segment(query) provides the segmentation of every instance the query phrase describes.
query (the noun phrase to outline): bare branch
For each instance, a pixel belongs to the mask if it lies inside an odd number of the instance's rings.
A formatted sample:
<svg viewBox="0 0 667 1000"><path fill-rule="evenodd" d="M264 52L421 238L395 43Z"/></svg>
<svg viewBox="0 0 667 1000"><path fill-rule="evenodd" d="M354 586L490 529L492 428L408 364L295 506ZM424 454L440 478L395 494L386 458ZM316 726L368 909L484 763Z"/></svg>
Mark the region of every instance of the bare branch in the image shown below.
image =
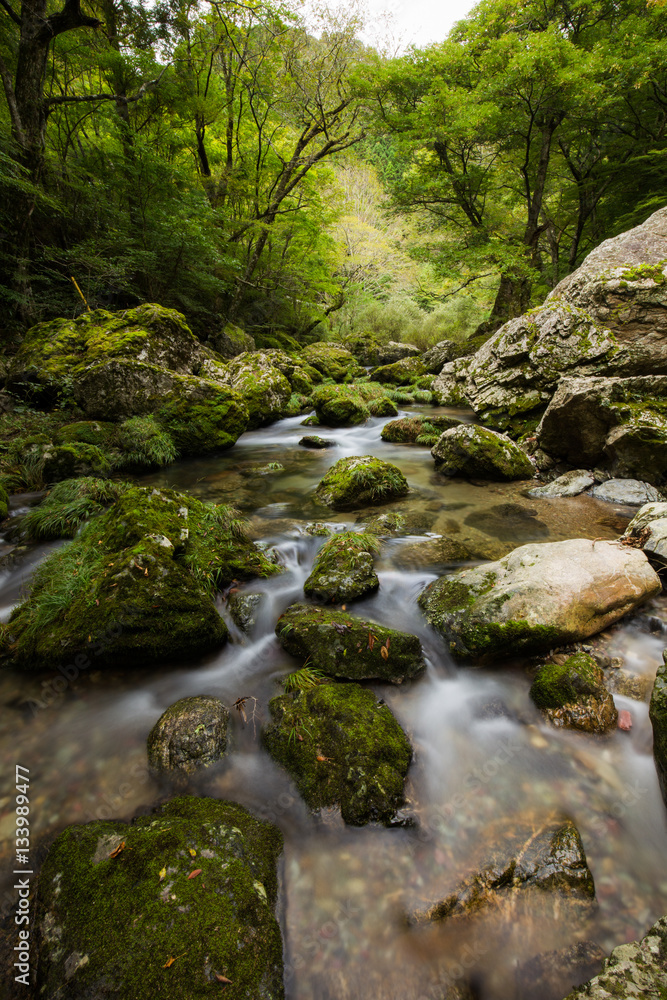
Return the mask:
<svg viewBox="0 0 667 1000"><path fill-rule="evenodd" d="M137 102L147 95L148 91L156 87L160 81L169 64L163 68L159 76L154 80L143 83L137 93L131 96L105 93L92 95L65 95L48 98L45 103L50 106L74 103L83 103L98 102L107 100L114 101L119 104L127 104Z"/></svg>

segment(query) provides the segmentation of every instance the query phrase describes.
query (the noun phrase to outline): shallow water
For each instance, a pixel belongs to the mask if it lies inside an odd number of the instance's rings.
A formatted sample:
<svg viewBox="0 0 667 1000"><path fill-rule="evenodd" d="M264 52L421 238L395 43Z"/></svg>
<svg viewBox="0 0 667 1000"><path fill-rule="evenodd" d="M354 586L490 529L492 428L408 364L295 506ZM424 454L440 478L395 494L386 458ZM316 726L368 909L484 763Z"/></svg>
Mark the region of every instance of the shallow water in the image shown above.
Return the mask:
<svg viewBox="0 0 667 1000"><path fill-rule="evenodd" d="M526 498L527 483L489 484L449 480L435 473L428 449L381 442L382 419L372 419L363 428L303 429L300 416L245 435L232 450L219 457L181 463L139 481L185 489L209 501L235 503L249 520L253 537L276 549L286 572L270 580L245 584L242 589L265 595L258 621L250 638L231 625L234 641L222 651L187 665L174 663L142 671L91 673L69 683L55 674L33 677L5 674L0 678L2 759L31 768L33 835L51 834L68 823L96 818L129 817L167 793L146 774L144 739L164 708L184 695L212 694L230 705L243 697L245 717L232 711L232 752L219 768L207 771L191 789L236 800L278 824L285 834L282 906L286 945L287 993L290 998L442 1000L450 983L472 979L478 996L495 1000L533 996L517 989L517 964L539 952L589 938L606 949L639 936L667 909L667 820L653 765L647 704L616 696L617 706L632 711L633 729L600 739L546 727L529 698L530 677L519 665L458 668L419 612L415 598L437 569L404 570L394 564L402 548L429 536L386 540L378 564L380 588L376 595L355 605L353 612L420 635L429 667L425 678L403 687L374 686L410 734L416 753L409 780L409 808L421 821L416 829L347 829L333 811L317 822L307 812L289 779L260 748L259 729L268 716L267 701L281 690L278 679L296 665L279 647L272 628L286 605L303 597L302 586L323 539L303 533L305 523L316 520L350 526L366 512L331 514L313 499L314 486L333 463L345 455L373 454L398 464L413 490L409 498L388 508L419 513L424 532L446 533L493 558L526 541L616 537L633 512L586 497L556 500ZM579 827L596 884L599 908L584 922L530 908L479 919L464 928L409 929L404 914L444 897L482 854L489 830L500 820L531 813L539 822L556 811L570 816ZM637 675L654 676L665 641L631 622L609 633L607 649ZM37 561L51 549L42 545L18 568L0 576L0 605L6 617ZM337 442L324 452L301 449L298 439L312 431ZM0 820L0 840L13 835L13 813ZM659 598L650 613L667 619L667 605ZM279 461L284 470L257 470Z"/></svg>

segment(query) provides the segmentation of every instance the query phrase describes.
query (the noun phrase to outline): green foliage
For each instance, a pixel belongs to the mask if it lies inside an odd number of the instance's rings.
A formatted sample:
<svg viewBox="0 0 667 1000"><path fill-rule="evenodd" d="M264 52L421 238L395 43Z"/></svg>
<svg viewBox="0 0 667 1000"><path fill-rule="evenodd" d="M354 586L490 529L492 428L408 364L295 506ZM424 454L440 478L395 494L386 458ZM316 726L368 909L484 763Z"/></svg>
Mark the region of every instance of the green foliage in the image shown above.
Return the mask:
<svg viewBox="0 0 667 1000"><path fill-rule="evenodd" d="M152 416L136 416L125 421L118 427L118 442L123 452L122 466L159 467L173 463L179 455L171 437Z"/></svg>
<svg viewBox="0 0 667 1000"><path fill-rule="evenodd" d="M300 669L291 673L284 678L283 682L283 687L286 693L298 690L303 690L324 683L330 682L330 679L321 670L311 667L305 666Z"/></svg>
<svg viewBox="0 0 667 1000"><path fill-rule="evenodd" d="M81 524L97 514L102 513L107 506L115 502L124 488L123 484L87 477L77 479L65 480L57 484L39 506L28 512L23 519L22 526L29 538L35 541L74 537Z"/></svg>

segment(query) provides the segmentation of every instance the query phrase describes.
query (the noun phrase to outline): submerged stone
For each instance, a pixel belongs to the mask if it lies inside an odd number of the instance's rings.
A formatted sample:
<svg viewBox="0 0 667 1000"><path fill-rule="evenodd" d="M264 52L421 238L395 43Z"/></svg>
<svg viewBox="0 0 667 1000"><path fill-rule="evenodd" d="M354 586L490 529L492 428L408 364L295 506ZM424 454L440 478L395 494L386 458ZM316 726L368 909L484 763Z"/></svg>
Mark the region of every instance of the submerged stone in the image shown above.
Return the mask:
<svg viewBox="0 0 667 1000"><path fill-rule="evenodd" d="M446 566L470 561L475 557L467 546L455 539L446 535L407 545L402 545L394 557L393 563L398 567L416 570L438 566Z"/></svg>
<svg viewBox="0 0 667 1000"><path fill-rule="evenodd" d="M379 581L374 568L373 554L379 547L376 537L369 533L344 532L335 535L326 542L316 557L312 571L303 586L306 596L325 602L338 604L359 599L369 595L378 589Z"/></svg>
<svg viewBox="0 0 667 1000"><path fill-rule="evenodd" d="M407 495L409 491L407 481L397 466L368 455L340 459L321 480L315 492L317 499L333 509L344 510L384 503Z"/></svg>
<svg viewBox="0 0 667 1000"><path fill-rule="evenodd" d="M486 832L485 862L461 882L452 894L413 917L418 922L432 921L437 922L467 919L490 908L502 911L505 905L514 913L521 905L529 905L535 897L553 910L554 914L564 907L569 907L573 913L589 914L594 906L595 888L579 832L571 820L562 817L532 818L500 822Z"/></svg>
<svg viewBox="0 0 667 1000"><path fill-rule="evenodd" d="M404 786L412 755L410 743L387 705L379 702L371 691L356 684L325 683L272 699L269 704L272 720L263 733L264 745L275 761L287 769L308 806L314 811L339 805L345 823L355 826L376 822L390 824L405 801Z"/></svg>
<svg viewBox="0 0 667 1000"><path fill-rule="evenodd" d="M599 945L591 941L579 941L568 947L540 953L517 967L517 981L521 996L534 996L544 1000L561 1000L566 990L571 988L573 984L579 985L599 971L605 956Z"/></svg>
<svg viewBox="0 0 667 1000"><path fill-rule="evenodd" d="M602 669L589 654L579 653L569 657L562 663L548 662L541 666L533 682L530 693L534 702L554 725L600 734L615 728L618 720L618 714L613 698L606 687Z"/></svg>
<svg viewBox="0 0 667 1000"><path fill-rule="evenodd" d="M230 713L219 699L208 696L194 696L181 699L168 707L149 733L147 744L149 766L154 772L188 776L201 768L208 767L218 762L224 755L227 744L227 727Z"/></svg>
<svg viewBox="0 0 667 1000"><path fill-rule="evenodd" d="M527 455L512 441L506 436L477 425L466 424L446 430L432 449L431 453L435 461L436 469L448 476L464 476L497 480L528 479L534 477L534 469Z"/></svg>
<svg viewBox="0 0 667 1000"><path fill-rule="evenodd" d="M423 591L418 600L428 620L448 641L453 655L460 659L486 659L520 654L545 652L558 645L581 640L602 630L662 590L660 580L641 551L612 542L574 539L560 542L523 545L498 561L442 577Z"/></svg>
<svg viewBox="0 0 667 1000"><path fill-rule="evenodd" d="M281 932L275 913L278 888L277 861L282 849L282 836L274 826L256 819L240 805L217 800L182 796L129 824L115 821L69 826L51 846L40 874L36 905L37 987L41 996L66 995L73 1000L104 996L114 1000L148 1000L165 995L200 1000L221 989L222 977L232 984L236 996L283 1000Z"/></svg>
<svg viewBox="0 0 667 1000"><path fill-rule="evenodd" d="M281 615L276 626L276 632L281 644L286 651L328 676L351 680L379 680L399 683L419 676L426 670L421 645L417 636L391 629L341 611L333 611L301 604L293 604Z"/></svg>

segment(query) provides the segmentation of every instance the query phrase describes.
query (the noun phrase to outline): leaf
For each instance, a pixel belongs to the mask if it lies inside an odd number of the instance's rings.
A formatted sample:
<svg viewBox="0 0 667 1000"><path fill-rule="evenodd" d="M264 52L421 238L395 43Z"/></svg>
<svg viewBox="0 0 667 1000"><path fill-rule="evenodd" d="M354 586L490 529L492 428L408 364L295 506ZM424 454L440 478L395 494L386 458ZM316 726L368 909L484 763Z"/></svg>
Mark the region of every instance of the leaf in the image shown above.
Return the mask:
<svg viewBox="0 0 667 1000"><path fill-rule="evenodd" d="M368 638L368 647L372 652L374 645L375 641L375 637L372 634L370 630L369 629Z"/></svg>
<svg viewBox="0 0 667 1000"><path fill-rule="evenodd" d="M189 848L189 852L192 857L195 857L197 853L195 849L191 848Z"/></svg>
<svg viewBox="0 0 667 1000"><path fill-rule="evenodd" d="M201 873L202 869L195 869L194 871L190 873L186 878L191 879L197 876Z"/></svg>
<svg viewBox="0 0 667 1000"><path fill-rule="evenodd" d="M389 653L385 645L380 648L380 651L381 655L384 661L388 660Z"/></svg>
<svg viewBox="0 0 667 1000"><path fill-rule="evenodd" d="M166 877L166 867L164 867L160 870L159 875L159 882L163 881Z"/></svg>
<svg viewBox="0 0 667 1000"><path fill-rule="evenodd" d="M109 859L113 859L117 857L125 848L125 842L123 841L108 855Z"/></svg>
<svg viewBox="0 0 667 1000"><path fill-rule="evenodd" d="M163 968L169 968L173 965L176 960L176 958L172 956L167 961L163 966Z"/></svg>
<svg viewBox="0 0 667 1000"><path fill-rule="evenodd" d="M232 981L226 977L217 973L215 973L215 977L218 982L225 984L232 984Z"/></svg>

